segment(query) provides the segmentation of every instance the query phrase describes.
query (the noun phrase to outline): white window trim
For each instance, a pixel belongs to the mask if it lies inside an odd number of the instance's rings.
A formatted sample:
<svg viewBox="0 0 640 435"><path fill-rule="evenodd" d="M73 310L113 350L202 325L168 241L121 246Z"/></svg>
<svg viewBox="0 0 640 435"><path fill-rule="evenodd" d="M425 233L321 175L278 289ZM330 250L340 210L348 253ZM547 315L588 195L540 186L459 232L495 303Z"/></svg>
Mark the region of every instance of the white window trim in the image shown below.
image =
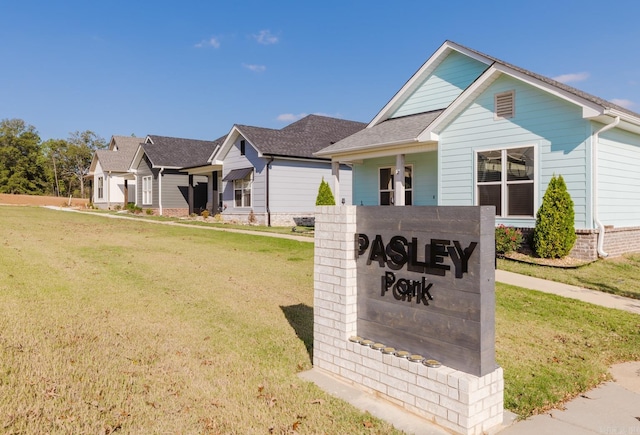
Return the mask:
<svg viewBox="0 0 640 435"><path fill-rule="evenodd" d="M142 205L152 205L152 176L150 175L148 176L143 176L142 179L142 187L141 191L142 195ZM145 186L145 182L148 183L148 186Z"/></svg>
<svg viewBox="0 0 640 435"><path fill-rule="evenodd" d="M104 199L104 176L100 176L98 177L97 178L97 199Z"/></svg>
<svg viewBox="0 0 640 435"><path fill-rule="evenodd" d="M395 177L396 165L386 165L384 166L379 166L377 169L377 183L376 187L377 197L377 201L378 205L381 205L380 200L381 192L383 192L380 188L380 171L383 169L390 169L392 175ZM413 164L405 164L405 168L407 167L411 168L412 188L405 188L405 196L406 192L410 192L412 201L411 202L413 205L415 202L415 197L414 193L415 178ZM391 203L390 206L394 206L395 190L395 178L394 179L394 183L392 183L392 188L389 190L384 190L384 192L389 191L391 193L390 198Z"/></svg>
<svg viewBox="0 0 640 435"><path fill-rule="evenodd" d="M238 209L243 208L247 209L252 207L253 201L253 190L254 174L253 170L248 176L242 179L233 180L233 200L232 198L233 207ZM240 182L239 181L243 182L248 181L249 183L249 191L251 202L252 203L247 206L245 202L246 197L244 194L245 189L242 187L239 189L236 188L236 182ZM241 190L241 200L242 204L239 206L236 205L236 197L235 199L236 190Z"/></svg>
<svg viewBox="0 0 640 435"><path fill-rule="evenodd" d="M534 151L534 166L533 171L534 177L533 181L512 181L508 184L518 184L533 183L533 216L528 216L516 215L512 216L507 214L508 208L507 187L507 182L506 177L502 176L502 181L498 182L492 182L484 183L484 185L501 185L501 204L502 214L495 217L498 219L529 220L534 219L538 209L538 197L540 177L539 164L539 149L537 144L528 143L520 145L512 145L500 147L482 148L474 149L474 163L473 167L474 193L474 205L479 206L478 177L478 154L482 152L495 151L501 151L503 161L506 156L506 152L511 149L515 149L532 147ZM505 167L503 164L503 172Z"/></svg>

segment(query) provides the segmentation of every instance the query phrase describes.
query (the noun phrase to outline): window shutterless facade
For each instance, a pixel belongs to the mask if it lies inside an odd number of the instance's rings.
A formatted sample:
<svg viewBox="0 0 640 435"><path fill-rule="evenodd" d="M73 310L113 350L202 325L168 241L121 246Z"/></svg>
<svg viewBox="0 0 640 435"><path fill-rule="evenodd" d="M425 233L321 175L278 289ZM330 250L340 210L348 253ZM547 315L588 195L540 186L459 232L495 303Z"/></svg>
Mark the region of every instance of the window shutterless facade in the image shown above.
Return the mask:
<svg viewBox="0 0 640 435"><path fill-rule="evenodd" d="M394 205L395 177L396 167L383 167L379 169L379 205ZM412 165L407 165L404 170L405 184L405 205L412 205Z"/></svg>
<svg viewBox="0 0 640 435"><path fill-rule="evenodd" d="M152 205L152 176L146 176L142 178L142 205Z"/></svg>
<svg viewBox="0 0 640 435"><path fill-rule="evenodd" d="M252 186L253 176L253 172L251 172L245 178L233 180L234 186L234 207L251 207Z"/></svg>
<svg viewBox="0 0 640 435"><path fill-rule="evenodd" d="M477 179L476 178L477 190L476 201L477 205L495 205L497 217L534 217L535 187L535 150L533 146L526 147L479 151L476 155Z"/></svg>
<svg viewBox="0 0 640 435"><path fill-rule="evenodd" d="M104 197L104 177L98 177L97 180L97 198L99 199L103 199Z"/></svg>

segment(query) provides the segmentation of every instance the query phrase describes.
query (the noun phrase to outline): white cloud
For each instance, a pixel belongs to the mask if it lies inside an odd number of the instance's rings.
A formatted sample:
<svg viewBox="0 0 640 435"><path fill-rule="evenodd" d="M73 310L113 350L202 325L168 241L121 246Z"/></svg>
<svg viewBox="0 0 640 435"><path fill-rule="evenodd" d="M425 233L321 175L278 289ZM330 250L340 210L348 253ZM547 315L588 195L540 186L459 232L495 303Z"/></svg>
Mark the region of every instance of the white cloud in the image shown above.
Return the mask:
<svg viewBox="0 0 640 435"><path fill-rule="evenodd" d="M280 114L277 118L278 121L291 122L296 121L303 118L309 114L304 113L296 114L288 113L284 113L286 114Z"/></svg>
<svg viewBox="0 0 640 435"><path fill-rule="evenodd" d="M216 48L216 49L220 47L220 42L217 38L213 37L212 37L208 40L204 40L196 44L195 45L196 48L200 48L211 47Z"/></svg>
<svg viewBox="0 0 640 435"><path fill-rule="evenodd" d="M275 44L279 42L279 38L271 33L269 30L262 30L257 34L252 35L255 40L259 43L264 45L268 45Z"/></svg>
<svg viewBox="0 0 640 435"><path fill-rule="evenodd" d="M266 70L266 66L262 65L252 64L243 64L243 68L244 66L245 68L255 72L263 72Z"/></svg>
<svg viewBox="0 0 640 435"><path fill-rule="evenodd" d="M565 84L575 82L580 82L588 79L590 75L588 72L582 72L578 73L573 73L563 74L552 78L557 81Z"/></svg>
<svg viewBox="0 0 640 435"><path fill-rule="evenodd" d="M293 122L303 118L309 115L308 113L302 113L296 114L290 113L286 113L278 115L277 120L285 122ZM328 117L339 118L343 117L339 114L329 114L321 112L314 112L313 114L315 115Z"/></svg>
<svg viewBox="0 0 640 435"><path fill-rule="evenodd" d="M635 103L629 100L625 99L612 99L611 102L621 107L629 109L636 105L635 104Z"/></svg>

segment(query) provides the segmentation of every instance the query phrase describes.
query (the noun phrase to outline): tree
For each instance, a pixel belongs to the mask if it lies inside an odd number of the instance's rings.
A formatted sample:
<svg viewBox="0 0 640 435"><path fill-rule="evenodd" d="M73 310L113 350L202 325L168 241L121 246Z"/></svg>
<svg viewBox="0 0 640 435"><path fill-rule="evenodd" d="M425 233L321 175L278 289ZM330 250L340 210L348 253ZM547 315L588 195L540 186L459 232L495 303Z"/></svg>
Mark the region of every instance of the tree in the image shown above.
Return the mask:
<svg viewBox="0 0 640 435"><path fill-rule="evenodd" d="M26 124L22 119L5 119L0 122L0 192L15 194L43 194L46 186L46 178L44 162L42 157L41 140L37 132L33 126Z"/></svg>
<svg viewBox="0 0 640 435"><path fill-rule="evenodd" d="M561 258L569 254L576 240L574 225L574 204L561 175L556 178L555 174L550 181L544 196L542 204L536 215L536 224L533 235L533 248L537 255L543 258Z"/></svg>
<svg viewBox="0 0 640 435"><path fill-rule="evenodd" d="M79 187L81 199L85 197L85 177L89 171L94 152L99 149L103 149L107 147L106 141L90 130L80 132L73 132L67 142L67 146L63 155L61 155L63 168L63 173L69 186L69 193L72 194L74 184Z"/></svg>
<svg viewBox="0 0 640 435"><path fill-rule="evenodd" d="M335 205L335 199L328 183L322 178L321 184L320 184L316 200L316 205Z"/></svg>
<svg viewBox="0 0 640 435"><path fill-rule="evenodd" d="M52 193L57 196L65 195L65 183L61 184L63 182L62 173L64 161L63 156L65 154L68 147L68 141L57 139L50 139L43 143L44 158L47 162L47 167L49 171L49 181L52 185Z"/></svg>

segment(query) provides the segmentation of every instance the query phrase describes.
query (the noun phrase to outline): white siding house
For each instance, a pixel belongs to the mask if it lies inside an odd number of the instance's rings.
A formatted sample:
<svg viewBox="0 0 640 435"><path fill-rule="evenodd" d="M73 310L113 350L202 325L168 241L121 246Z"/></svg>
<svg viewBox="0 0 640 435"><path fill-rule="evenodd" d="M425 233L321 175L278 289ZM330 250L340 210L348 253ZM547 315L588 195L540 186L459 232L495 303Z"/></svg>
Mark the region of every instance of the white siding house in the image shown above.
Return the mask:
<svg viewBox="0 0 640 435"><path fill-rule="evenodd" d="M92 202L95 207L103 209L110 209L118 207L124 207L126 203L135 201L135 186L127 179L129 166L141 140L140 138L121 136L112 136L109 145L108 149L95 151L88 174L92 183Z"/></svg>

